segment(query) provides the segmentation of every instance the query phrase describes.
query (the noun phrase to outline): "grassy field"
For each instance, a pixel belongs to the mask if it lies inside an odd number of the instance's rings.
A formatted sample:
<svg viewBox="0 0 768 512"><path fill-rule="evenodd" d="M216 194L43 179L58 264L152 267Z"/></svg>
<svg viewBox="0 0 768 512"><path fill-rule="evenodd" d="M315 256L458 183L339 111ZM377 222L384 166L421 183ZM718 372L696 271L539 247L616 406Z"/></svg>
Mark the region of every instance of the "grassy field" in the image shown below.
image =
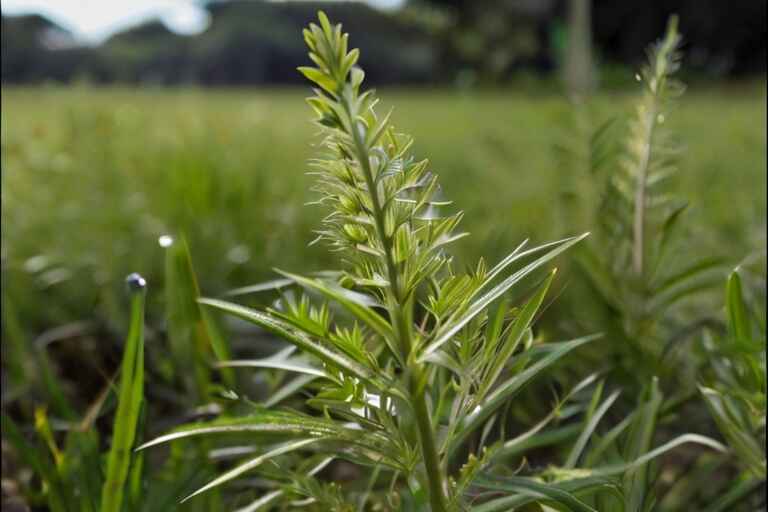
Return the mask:
<svg viewBox="0 0 768 512"><path fill-rule="evenodd" d="M146 366L136 377L146 388L148 422L136 431L156 434L197 414L202 400L246 408L275 394L286 372L238 373L236 388L248 399L237 401L218 397L227 375L213 374L204 343L214 344L217 321L195 316L194 283L181 243L166 251L158 241L164 235L187 238L202 294L210 296L271 277L273 267L305 273L340 266L324 246L307 246L325 211L303 204L314 200L306 163L319 139L301 90L151 90L70 88L3 89L2 148L3 408L30 432L33 425L55 456L56 450L43 403L50 407L55 437L79 438L88 430L66 427L71 403L100 434L109 433L115 404L108 390L122 352L129 310L124 278L138 271L149 281L146 334L137 336L142 301L133 293L133 334L124 346L147 346ZM396 127L415 136L415 154L430 158L448 197L467 214L461 227L474 235L454 245L460 263L482 256L495 263L526 237L537 243L592 229L596 187L579 157L565 157L555 147L581 142L574 109L563 97L516 90L468 93L426 90L382 90L386 108L394 104ZM685 321L721 314L724 272L749 257L764 274L766 199L766 90L763 82L689 91L666 121L685 149L667 192L691 202L685 225L689 238L665 263L673 273L679 264L714 255L725 258L715 283ZM149 455L147 479L157 482L148 503L172 502L213 476L216 466L189 451L169 457L167 469L159 471L162 452ZM598 297L577 279L568 287L573 271L562 257L565 278L558 277L557 303L536 326L542 340L553 330L584 332L579 323ZM606 345L595 345L590 363L569 365L563 372L593 371L624 346L611 325L634 315L633 308L613 310L604 325L587 324L591 332L607 327ZM635 96L628 92L596 96L586 108L592 129L611 117L624 124ZM260 331L226 330L232 354L260 357L277 346ZM515 399L516 422L524 424L543 414L545 384ZM714 436L715 430L700 408L682 412L695 431ZM93 439L93 455L83 467L101 469L103 440ZM187 510L221 510L220 495L216 494ZM683 481L687 470L676 463L664 478ZM186 374L202 374L198 392ZM674 429L664 423L660 437L669 438ZM196 472L188 481L180 475L190 468ZM680 510L680 505L665 503L665 510ZM764 279L753 288L764 294ZM672 369L685 382L681 366ZM668 494L676 500L688 491ZM632 373L643 365L633 360Z"/></svg>
<svg viewBox="0 0 768 512"><path fill-rule="evenodd" d="M303 90L155 90L51 88L11 89L2 90L2 197L3 287L30 336L74 320L96 318L117 329L123 325L122 278L131 271L141 271L155 287L162 282L162 255L156 239L164 234L186 233L205 292L213 293L268 277L271 268L322 268L330 263L324 249L306 247L322 211L301 205L312 199L305 163L317 139ZM564 189L580 182L579 173L556 158L552 146L568 138L570 108L564 98L511 91L468 94L426 90L383 90L384 106L395 105L395 124L415 137L417 154L429 157L449 196L467 214L464 227L474 235L460 244L461 255L471 261L481 254L494 260L526 236L538 242L588 226L573 226L567 211L554 206ZM669 121L685 148L673 190L691 201L691 220L703 249L726 247L728 255L745 254L763 247L766 210L766 96L764 83L689 91ZM631 94L611 94L593 100L594 120L626 116Z"/></svg>

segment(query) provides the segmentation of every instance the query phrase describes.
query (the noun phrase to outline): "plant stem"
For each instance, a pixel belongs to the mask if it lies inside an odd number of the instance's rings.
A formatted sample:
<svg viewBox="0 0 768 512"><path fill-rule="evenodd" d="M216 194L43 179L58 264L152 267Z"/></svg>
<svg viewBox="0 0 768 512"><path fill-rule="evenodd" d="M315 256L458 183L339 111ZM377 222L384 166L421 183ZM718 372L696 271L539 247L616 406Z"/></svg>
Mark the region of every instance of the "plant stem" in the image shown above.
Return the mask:
<svg viewBox="0 0 768 512"><path fill-rule="evenodd" d="M645 246L644 248L646 199L647 175L650 161L653 132L655 126L656 106L654 97L652 108L646 115L645 126L646 124L646 133L644 133L644 145L639 166L635 197L633 231L633 269L636 275L641 275L643 272L644 256Z"/></svg>
<svg viewBox="0 0 768 512"><path fill-rule="evenodd" d="M432 424L425 397L423 370L418 366L414 366L411 371L411 399L413 403L414 413L418 427L420 441L429 488L430 503L432 512L447 512L445 490L443 486L444 478L441 471L433 434Z"/></svg>
<svg viewBox="0 0 768 512"><path fill-rule="evenodd" d="M374 219L377 233L382 244L389 281L388 293L389 297L388 306L391 321L396 329L397 342L404 362L409 361L412 348L412 328L405 313L407 301L400 286L400 277L392 252L392 242L386 232L384 211L378 193L377 185L370 164L368 152L364 137L355 124L356 115L349 102L343 102L351 121L352 133L358 160L361 166L371 199ZM414 362L408 366L409 392L419 434L419 442L426 472L431 512L447 512L446 495L444 483L445 479L441 471L432 428L432 423L425 397L425 377L422 366Z"/></svg>

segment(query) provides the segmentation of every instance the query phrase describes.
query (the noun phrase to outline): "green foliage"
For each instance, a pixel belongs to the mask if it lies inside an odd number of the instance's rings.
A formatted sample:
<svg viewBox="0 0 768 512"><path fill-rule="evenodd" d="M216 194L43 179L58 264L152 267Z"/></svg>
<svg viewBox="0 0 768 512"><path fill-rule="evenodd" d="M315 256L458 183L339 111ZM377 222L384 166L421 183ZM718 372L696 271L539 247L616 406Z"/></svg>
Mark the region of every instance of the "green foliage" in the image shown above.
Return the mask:
<svg viewBox="0 0 768 512"><path fill-rule="evenodd" d="M443 198L436 176L428 170L428 161L417 161L409 152L413 140L395 131L387 116L379 117L374 110L377 100L373 92L360 90L365 74L356 65L358 50L348 51L346 36L321 13L319 26L312 24L303 34L316 67L299 70L319 86L308 100L324 129L323 156L311 161L320 203L331 210L318 233L341 257L343 270L311 278L280 272L290 283L281 288L279 307L265 312L218 300L204 299L202 303L234 314L278 335L311 357L309 366L283 360L279 367L321 377L322 385L306 404L323 412L322 421L293 412L263 412L252 418L233 418L167 435L146 445L202 434L242 432L291 439L219 476L194 494L216 487L286 453L298 450L322 453L379 469L406 483L416 504L439 511L463 507L462 492L472 480L457 486L449 476L454 461L469 438L492 426L496 414L528 383L569 352L594 338L588 337L569 342L539 344L532 335L531 324L555 275L551 274L519 309L510 309L507 301L491 316L489 307L534 271L583 238L578 236L524 251L524 244L490 270L482 260L473 270L464 273L456 271L446 247L465 235L456 231L462 213L442 213L451 203ZM309 293L320 301L316 307L304 294L296 303L289 293ZM503 279L513 263L527 262ZM264 360L251 365L266 366ZM300 290L286 292L285 286Z"/></svg>
<svg viewBox="0 0 768 512"><path fill-rule="evenodd" d="M765 320L758 322L744 300L741 280L738 271L733 271L729 277L726 289L727 335L715 338L709 332L705 333L704 345L710 357L710 371L700 387L702 395L718 427L734 451L739 463L752 473L753 477L764 481L766 477L765 437L766 405L766 349Z"/></svg>
<svg viewBox="0 0 768 512"><path fill-rule="evenodd" d="M666 126L672 100L679 96L683 87L670 76L679 68L677 21L672 17L665 37L650 49L648 66L636 77L644 87L623 139L623 146L618 144L612 120L589 133L590 114L582 104L575 113L580 133L576 143L559 147L561 156L573 156L581 171L601 191L597 209L588 201L578 207L590 215L598 226L596 244L579 252L579 262L598 307L591 310L587 325L605 326L614 353L609 368L615 376L648 394L647 383L650 377L660 376L662 387L674 392L664 401L655 379L647 402L639 402L635 411L637 427L627 440L630 460L640 457L663 432L701 429L695 418L685 418L689 402L698 398L693 384L707 374L721 375L708 380L721 384L720 391L702 387L703 396L724 435L755 475L752 479L728 474L721 454L712 464L708 454L699 454L690 465L701 472L694 478L683 477L663 490L656 482L657 472L651 466L628 472L623 481L624 508L602 503L598 510L648 510L656 506L668 511L692 504L690 487L703 479L726 475L724 484L713 483L709 495L702 503L716 501L711 510L719 510L745 500L754 492L754 478L764 478L764 439L754 435L764 427L765 343L729 343L728 357L734 358L726 361L709 334L705 336L703 355L695 342L704 325L718 325L714 315L702 316L707 304L702 292L711 289L723 261L717 257L700 258L690 252L691 240L684 236L686 204L670 197L668 181L676 168L679 150ZM738 275L734 274L728 284L729 339L753 339L753 328L742 303ZM726 405L725 389L750 395L755 402ZM694 315L683 306L693 304L700 310ZM672 418L679 418L673 428L666 424ZM622 422L615 428L626 428L632 423ZM691 439L687 432L674 439ZM693 438L716 446L700 436Z"/></svg>
<svg viewBox="0 0 768 512"><path fill-rule="evenodd" d="M655 510L654 475L653 461L666 453L686 444L702 445L720 451L726 450L721 444L705 436L690 433L680 435L652 449L652 441L662 402L662 395L655 380L648 388L633 411L603 433L597 429L621 394L616 390L603 400L605 381L601 381L586 398L582 419L570 425L577 427L573 435L566 438L573 441L563 448L570 447L561 463L554 462L545 470L536 475L526 476L511 474L510 456L518 455L521 451L518 446L522 440L530 446L548 443L551 434L564 431L555 429L544 430L545 425L553 420L549 417L525 434L500 446L489 447L491 470L481 475L475 483L479 488L514 491L511 495L492 499L476 509L483 512L500 511L533 503L539 503L571 510L618 512ZM568 396L589 390L595 379L594 375L578 385Z"/></svg>
<svg viewBox="0 0 768 512"><path fill-rule="evenodd" d="M682 94L683 86L672 77L679 68L681 38L677 30L677 19L672 17L665 37L649 49L648 63L636 77L641 84L641 91L625 133L618 132L615 119L604 123L588 135L589 115L584 106L575 112L582 126L581 146L560 148L567 155L573 155L595 190L577 208L598 227L594 243L581 249L577 260L596 302L592 323L602 326L613 340L618 366L641 387L654 375L662 376L665 385L672 378L683 395L694 392L690 384L696 361L685 356L684 347L691 343L690 331L695 331L702 318L690 318L681 307L712 286L723 259L716 256L702 257L681 253L691 243L685 235L684 224L687 204L669 193L670 182L678 166L680 148L668 126L674 100Z"/></svg>
<svg viewBox="0 0 768 512"><path fill-rule="evenodd" d="M9 416L3 413L3 435L13 444L17 452L41 479L43 486L35 501L39 501L55 512L76 510L89 511L119 511L128 508L136 509L141 500L141 478L143 456L132 453L137 437L143 429L142 418L144 376L144 310L145 280L137 274L132 274L127 280L131 303L130 325L125 344L124 354L120 370L120 381L116 391L117 403L109 452L106 456L106 467L102 469L102 454L100 450L98 433L94 428L94 424L111 395L109 387L100 394L83 417L68 427L63 449L58 446L45 407L38 408L35 413L35 427L38 442L30 442ZM34 491L29 489L30 496L34 496Z"/></svg>

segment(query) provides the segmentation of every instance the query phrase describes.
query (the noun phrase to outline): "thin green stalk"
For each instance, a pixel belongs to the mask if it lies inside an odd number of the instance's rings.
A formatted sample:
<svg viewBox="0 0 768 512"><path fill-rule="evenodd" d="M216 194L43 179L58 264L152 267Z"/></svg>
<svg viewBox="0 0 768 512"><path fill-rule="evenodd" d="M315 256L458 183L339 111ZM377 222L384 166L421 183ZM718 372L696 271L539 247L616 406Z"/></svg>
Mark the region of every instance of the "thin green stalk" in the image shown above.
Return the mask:
<svg viewBox="0 0 768 512"><path fill-rule="evenodd" d="M419 432L419 436L429 488L429 495L432 512L445 512L447 508L444 484L445 480L441 470L433 434L431 419L427 405L424 391L425 377L420 366L414 366L411 370L410 380L411 386L411 399L413 403L414 412Z"/></svg>
<svg viewBox="0 0 768 512"><path fill-rule="evenodd" d="M357 156L361 166L372 201L373 206L376 229L384 247L385 258L390 282L389 288L392 293L395 302L400 303L401 299L399 285L399 277L392 253L392 246L391 241L387 235L385 227L384 214L379 198L378 192L372 170L370 166L369 155L364 141L361 136L361 133L353 127L353 136L358 154ZM358 114L352 111L348 101L342 101L353 124Z"/></svg>
<svg viewBox="0 0 768 512"><path fill-rule="evenodd" d="M633 253L633 267L635 274L640 275L643 273L644 257L645 212L646 208L646 189L647 175L650 159L653 134L655 125L656 107L655 98L650 110L646 115L645 126L646 124L646 132L644 135L645 144L640 163L638 167L637 185L635 199L633 231L634 242Z"/></svg>
<svg viewBox="0 0 768 512"><path fill-rule="evenodd" d="M639 135L641 146L635 171L636 183L633 222L633 269L636 275L642 275L644 270L646 208L648 180L653 155L655 134L658 124L662 122L658 116L667 91L667 77L674 69L674 54L679 41L679 36L677 32L677 17L672 17L669 22L667 33L654 58L651 70L652 74L646 77L648 89L645 103L639 112L642 131Z"/></svg>
<svg viewBox="0 0 768 512"><path fill-rule="evenodd" d="M379 199L375 181L370 165L368 152L360 131L353 129L353 135L357 152L357 157L360 162L373 205L373 215L378 235L383 245L389 280L389 292L390 298L388 308L390 317L395 325L398 344L404 361L409 361L412 348L412 328L406 320L411 315L404 315L406 304L399 285L399 276L392 252L392 243L387 235L385 227L384 212ZM431 418L424 395L426 382L422 367L417 363L412 363L409 368L409 391L414 414L418 426L420 446L427 476L432 512L443 512L447 510L444 481L434 438ZM350 117L354 121L356 113L351 111L351 106L348 101L342 101Z"/></svg>

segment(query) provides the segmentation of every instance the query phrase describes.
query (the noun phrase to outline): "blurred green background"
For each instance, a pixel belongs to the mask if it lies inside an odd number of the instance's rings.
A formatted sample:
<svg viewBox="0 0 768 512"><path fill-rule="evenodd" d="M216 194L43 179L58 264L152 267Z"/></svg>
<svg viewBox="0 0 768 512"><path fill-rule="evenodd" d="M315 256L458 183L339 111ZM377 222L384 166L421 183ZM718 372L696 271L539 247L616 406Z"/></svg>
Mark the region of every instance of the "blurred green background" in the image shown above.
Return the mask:
<svg viewBox="0 0 768 512"><path fill-rule="evenodd" d="M162 283L163 258L158 236L186 233L204 292L213 294L268 278L272 268L316 270L335 265L323 246L306 247L324 210L303 204L313 199L305 164L318 140L302 89L248 90L90 88L82 87L4 88L2 102L3 218L3 290L31 335L73 320L96 318L119 332L122 319L122 278L130 271L140 271L154 287ZM527 236L539 242L589 226L572 226L563 214L560 197L580 177L555 157L554 145L568 139L571 108L565 98L523 86L506 90L460 92L444 89L384 89L384 109L393 106L396 127L415 136L415 153L430 159L449 196L466 214L463 226L473 234L456 247L469 262L482 255L494 262ZM690 90L669 121L686 148L673 189L692 203L690 223L698 228L701 247L733 255L744 255L763 247L766 210L766 88L762 82L714 87L704 86ZM595 117L601 119L629 113L631 93L603 93L593 99Z"/></svg>

